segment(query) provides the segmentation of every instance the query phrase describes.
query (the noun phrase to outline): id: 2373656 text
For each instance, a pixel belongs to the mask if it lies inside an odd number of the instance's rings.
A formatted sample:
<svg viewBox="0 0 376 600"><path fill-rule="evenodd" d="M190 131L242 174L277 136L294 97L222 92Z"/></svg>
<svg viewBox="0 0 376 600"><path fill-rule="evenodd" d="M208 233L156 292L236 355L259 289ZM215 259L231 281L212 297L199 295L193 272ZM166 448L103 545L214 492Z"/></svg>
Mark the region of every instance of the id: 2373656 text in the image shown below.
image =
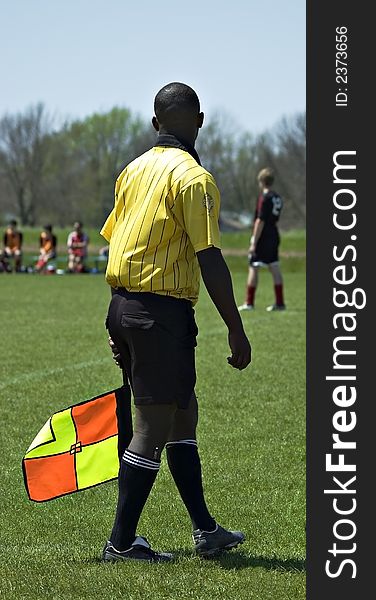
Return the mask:
<svg viewBox="0 0 376 600"><path fill-rule="evenodd" d="M348 47L347 43L348 39L347 33L349 29L345 26L336 27L336 85L337 83L336 92L336 107L347 107L348 101Z"/></svg>

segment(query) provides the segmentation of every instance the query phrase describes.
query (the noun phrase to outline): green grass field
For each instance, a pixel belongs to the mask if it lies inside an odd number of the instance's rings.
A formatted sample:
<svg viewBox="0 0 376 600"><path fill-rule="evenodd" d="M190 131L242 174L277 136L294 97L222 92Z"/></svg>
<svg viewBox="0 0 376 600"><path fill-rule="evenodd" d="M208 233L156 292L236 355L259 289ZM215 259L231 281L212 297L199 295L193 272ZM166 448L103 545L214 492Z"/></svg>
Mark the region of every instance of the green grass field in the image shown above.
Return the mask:
<svg viewBox="0 0 376 600"><path fill-rule="evenodd" d="M208 505L221 525L246 531L247 541L233 552L212 560L202 560L192 555L190 523L169 474L165 458L138 528L156 548L177 553L177 563L164 565L126 564L100 564L99 554L112 526L117 491L115 481L41 505L29 501L22 481L21 458L34 437L51 413L122 384L119 371L112 361L103 324L110 295L102 275L54 276L0 274L0 295L2 346L0 389L2 416L2 507L0 519L2 554L0 596L5 599L51 599L204 600L304 600L305 594L305 272L303 257L293 256L282 261L288 310L284 313L266 313L265 306L273 301L271 278L267 271L261 274L255 312L244 314L244 323L253 345L253 364L241 374L228 366L226 329L203 289L196 313L200 331L197 352L197 393L201 410L198 434ZM230 256L227 261L231 269L238 303L243 302L247 265L244 257ZM290 236L292 250L304 248L304 236Z"/></svg>

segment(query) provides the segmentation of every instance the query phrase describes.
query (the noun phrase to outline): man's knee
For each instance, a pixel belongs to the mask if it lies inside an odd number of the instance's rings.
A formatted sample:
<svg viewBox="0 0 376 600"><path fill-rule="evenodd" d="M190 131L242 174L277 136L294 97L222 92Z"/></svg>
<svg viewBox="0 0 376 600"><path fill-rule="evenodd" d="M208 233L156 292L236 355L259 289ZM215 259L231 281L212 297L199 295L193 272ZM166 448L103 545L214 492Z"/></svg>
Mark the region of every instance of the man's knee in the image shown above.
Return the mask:
<svg viewBox="0 0 376 600"><path fill-rule="evenodd" d="M177 408L176 404L154 405L136 406L135 413L135 424L133 437L129 446L130 450L141 455L155 460L159 460L164 447L168 439L169 432L171 428Z"/></svg>
<svg viewBox="0 0 376 600"><path fill-rule="evenodd" d="M185 439L196 439L196 431L198 420L198 407L196 395L193 393L189 404L186 409L178 409L175 414L175 416L168 438L169 442Z"/></svg>

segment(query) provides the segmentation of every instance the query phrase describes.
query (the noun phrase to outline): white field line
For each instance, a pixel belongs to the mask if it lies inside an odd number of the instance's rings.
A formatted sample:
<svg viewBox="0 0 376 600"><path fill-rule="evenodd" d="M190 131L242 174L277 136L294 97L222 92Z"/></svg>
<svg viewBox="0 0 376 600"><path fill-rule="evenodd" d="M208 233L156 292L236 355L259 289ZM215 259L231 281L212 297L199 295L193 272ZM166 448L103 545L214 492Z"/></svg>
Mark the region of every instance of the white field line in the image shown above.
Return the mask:
<svg viewBox="0 0 376 600"><path fill-rule="evenodd" d="M95 359L78 363L71 364L61 367L48 368L36 370L22 374L12 378L3 380L0 384L0 390L4 389L9 386L17 384L30 382L60 374L63 374L70 371L76 371L84 368L109 362L111 361L105 357L100 359Z"/></svg>

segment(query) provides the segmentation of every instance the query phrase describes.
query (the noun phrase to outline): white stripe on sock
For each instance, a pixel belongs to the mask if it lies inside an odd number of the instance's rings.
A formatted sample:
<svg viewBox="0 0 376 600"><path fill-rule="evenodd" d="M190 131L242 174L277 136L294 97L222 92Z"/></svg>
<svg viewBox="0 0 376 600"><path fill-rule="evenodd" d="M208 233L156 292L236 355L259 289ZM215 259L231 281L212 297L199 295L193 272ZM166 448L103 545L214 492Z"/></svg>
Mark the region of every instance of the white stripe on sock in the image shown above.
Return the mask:
<svg viewBox="0 0 376 600"><path fill-rule="evenodd" d="M123 457L124 462L132 466L136 466L140 468L144 468L150 470L154 470L158 471L159 469L159 465L157 466L153 466L145 464L142 463L142 462L134 460L133 458L127 457Z"/></svg>
<svg viewBox="0 0 376 600"><path fill-rule="evenodd" d="M197 447L197 441L193 439L186 439L182 440L178 440L169 442L166 444L166 448L167 448L174 445L181 444L191 445Z"/></svg>
<svg viewBox="0 0 376 600"><path fill-rule="evenodd" d="M125 459L129 459L143 464L146 466L154 467L158 467L159 469L160 463L159 461L155 461L142 456L140 456L128 451L125 451L124 456Z"/></svg>
<svg viewBox="0 0 376 600"><path fill-rule="evenodd" d="M131 451L125 450L124 454L122 459L130 465L153 470L159 470L160 466L160 462L154 461L144 457L139 456L130 452Z"/></svg>
<svg viewBox="0 0 376 600"><path fill-rule="evenodd" d="M124 456L128 456L135 459L143 462L153 466L161 464L160 463L160 462L134 453L126 449L124 453Z"/></svg>

